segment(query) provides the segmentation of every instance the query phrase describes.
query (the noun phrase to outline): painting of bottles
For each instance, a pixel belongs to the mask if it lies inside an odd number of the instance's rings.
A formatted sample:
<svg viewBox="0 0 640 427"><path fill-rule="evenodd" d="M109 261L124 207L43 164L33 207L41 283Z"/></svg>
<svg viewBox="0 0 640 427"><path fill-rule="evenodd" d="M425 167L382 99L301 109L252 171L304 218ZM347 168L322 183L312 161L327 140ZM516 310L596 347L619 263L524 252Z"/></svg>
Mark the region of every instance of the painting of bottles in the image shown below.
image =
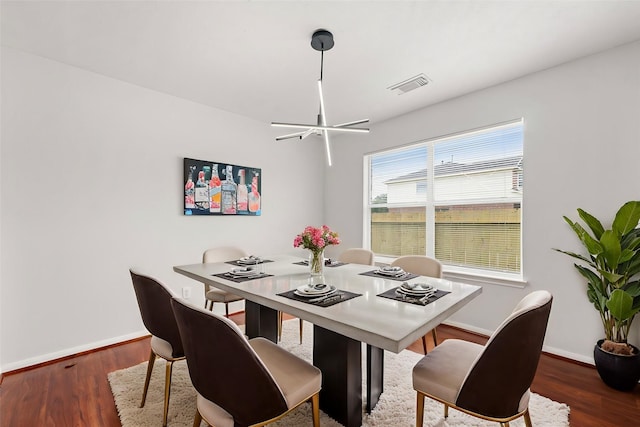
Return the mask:
<svg viewBox="0 0 640 427"><path fill-rule="evenodd" d="M184 174L183 178L184 190L184 215L244 215L257 216L261 215L261 169L253 167L216 162L184 158Z"/></svg>

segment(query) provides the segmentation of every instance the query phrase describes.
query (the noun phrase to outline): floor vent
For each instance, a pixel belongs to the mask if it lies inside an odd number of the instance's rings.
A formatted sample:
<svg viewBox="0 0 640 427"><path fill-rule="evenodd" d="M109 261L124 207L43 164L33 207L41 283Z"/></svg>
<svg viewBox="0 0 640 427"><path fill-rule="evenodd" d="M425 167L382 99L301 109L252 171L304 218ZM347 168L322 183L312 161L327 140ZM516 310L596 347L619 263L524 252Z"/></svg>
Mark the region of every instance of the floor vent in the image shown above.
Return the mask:
<svg viewBox="0 0 640 427"><path fill-rule="evenodd" d="M427 85L431 80L424 74L420 74L406 80L388 87L389 90L394 91L398 91L399 96L400 95L405 93Z"/></svg>

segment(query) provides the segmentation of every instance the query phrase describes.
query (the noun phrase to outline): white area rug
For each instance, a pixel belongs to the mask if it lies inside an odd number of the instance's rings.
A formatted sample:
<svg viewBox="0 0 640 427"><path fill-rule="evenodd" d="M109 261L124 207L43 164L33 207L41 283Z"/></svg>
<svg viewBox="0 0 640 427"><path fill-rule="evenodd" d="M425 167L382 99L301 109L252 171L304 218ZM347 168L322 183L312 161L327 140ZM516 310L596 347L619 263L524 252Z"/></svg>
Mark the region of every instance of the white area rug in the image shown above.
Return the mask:
<svg viewBox="0 0 640 427"><path fill-rule="evenodd" d="M144 409L139 407L146 370L147 362L125 369L113 372L108 375L117 408L123 427L156 427L162 424L164 376L164 361L158 359L155 364L146 402ZM411 384L411 370L422 355L406 350L398 354L385 351L384 390L377 405L371 414L363 414L363 426L400 426L413 427L415 423L415 414L416 396ZM168 420L168 426L173 427L192 426L195 412L195 392L191 385L185 362L177 362L174 366ZM569 406L532 393L530 404L531 417L534 427L558 427L569 426ZM486 426L497 427L497 423L486 422L451 409L446 420L443 416L443 405L426 398L425 403L424 427L457 427ZM284 323L282 346L293 353L311 362L312 348L312 326L305 321L304 340L302 345L298 345L298 320L289 320ZM298 409L279 421L270 425L276 427L312 426L310 404L304 404ZM321 411L321 425L325 427L337 427L342 426ZM522 417L510 424L518 427L525 426ZM363 390L367 389L363 383ZM363 355L367 352L363 349Z"/></svg>

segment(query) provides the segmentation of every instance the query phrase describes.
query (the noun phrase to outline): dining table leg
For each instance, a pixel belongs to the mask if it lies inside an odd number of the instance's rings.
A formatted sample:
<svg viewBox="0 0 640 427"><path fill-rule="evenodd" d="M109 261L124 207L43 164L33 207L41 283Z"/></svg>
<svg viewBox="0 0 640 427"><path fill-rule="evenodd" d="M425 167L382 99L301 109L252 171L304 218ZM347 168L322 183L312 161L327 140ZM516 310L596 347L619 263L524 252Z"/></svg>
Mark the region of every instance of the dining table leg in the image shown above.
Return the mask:
<svg viewBox="0 0 640 427"><path fill-rule="evenodd" d="M257 337L263 337L277 344L278 330L278 311L261 305L249 300L245 300L245 317L246 327L245 331L249 339Z"/></svg>
<svg viewBox="0 0 640 427"><path fill-rule="evenodd" d="M384 350L367 344L367 364L366 368L367 372L367 390L366 409L367 413L371 413L383 391L384 356Z"/></svg>
<svg viewBox="0 0 640 427"><path fill-rule="evenodd" d="M322 371L322 388L320 394L320 408L328 415L347 427L360 427L362 423L362 359L361 342L315 325L314 326L313 364Z"/></svg>

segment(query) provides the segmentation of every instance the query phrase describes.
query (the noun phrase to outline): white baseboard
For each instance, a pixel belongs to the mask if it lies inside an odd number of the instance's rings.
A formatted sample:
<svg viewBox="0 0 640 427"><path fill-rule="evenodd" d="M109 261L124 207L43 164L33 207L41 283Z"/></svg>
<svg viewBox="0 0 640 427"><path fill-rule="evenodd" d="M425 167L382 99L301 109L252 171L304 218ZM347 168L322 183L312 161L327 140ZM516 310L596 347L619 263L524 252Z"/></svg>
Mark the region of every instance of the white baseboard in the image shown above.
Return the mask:
<svg viewBox="0 0 640 427"><path fill-rule="evenodd" d="M45 354L11 363L0 365L0 374L5 374L15 370L39 364L74 355L87 351L94 350L98 348L115 344L149 335L148 330L142 330L137 332L132 333L103 340L90 343L80 346L69 348L56 352Z"/></svg>
<svg viewBox="0 0 640 427"><path fill-rule="evenodd" d="M589 357L548 346L543 346L543 351L547 353L573 360L589 364L595 366L595 363L592 357ZM491 336L493 331L480 328L470 325L458 322L450 321L446 321L442 323L448 325L458 328L487 336Z"/></svg>

